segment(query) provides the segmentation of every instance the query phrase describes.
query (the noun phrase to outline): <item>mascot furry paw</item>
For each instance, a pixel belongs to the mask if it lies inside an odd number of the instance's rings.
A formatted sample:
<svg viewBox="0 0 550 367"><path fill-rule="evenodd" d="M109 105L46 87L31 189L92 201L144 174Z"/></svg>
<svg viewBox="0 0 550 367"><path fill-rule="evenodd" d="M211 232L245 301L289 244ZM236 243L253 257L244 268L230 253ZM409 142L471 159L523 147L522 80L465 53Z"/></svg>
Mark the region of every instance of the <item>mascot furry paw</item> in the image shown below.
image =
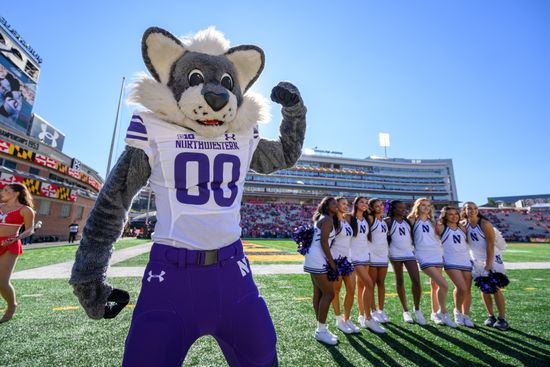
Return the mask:
<svg viewBox="0 0 550 367"><path fill-rule="evenodd" d="M279 140L271 141L259 137L257 123L267 117L265 99L248 91L264 68L264 52L256 46L244 45L231 48L221 33L211 28L185 39L178 39L163 29L151 28L145 32L142 42L143 59L152 77L142 76L134 86L130 100L144 107L133 114L126 136L127 147L110 174L87 221L70 280L75 293L90 318L112 318L128 301L124 291L114 290L105 280L113 243L121 234L132 199L148 181L156 194L157 217L153 245L127 339L123 362L123 366L180 366L193 342L203 335L214 335L230 366L272 366L277 364L275 331L265 303L258 292L240 241L240 209L245 177L250 168L264 174L292 166L300 156L305 132L305 108L298 89L289 82L281 82L272 90L271 99L282 106L282 120Z"/></svg>

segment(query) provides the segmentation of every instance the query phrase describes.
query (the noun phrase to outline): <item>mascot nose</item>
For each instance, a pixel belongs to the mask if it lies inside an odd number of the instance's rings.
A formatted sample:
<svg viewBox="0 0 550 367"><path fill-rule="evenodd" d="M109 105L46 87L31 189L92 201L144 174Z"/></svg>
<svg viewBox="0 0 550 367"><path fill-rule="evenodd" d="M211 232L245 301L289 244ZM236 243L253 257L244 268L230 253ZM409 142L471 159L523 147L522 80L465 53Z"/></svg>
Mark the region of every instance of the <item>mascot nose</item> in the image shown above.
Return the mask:
<svg viewBox="0 0 550 367"><path fill-rule="evenodd" d="M215 111L219 111L220 110L228 103L229 99L229 94L227 93L220 93L208 92L204 94L204 97L209 106Z"/></svg>

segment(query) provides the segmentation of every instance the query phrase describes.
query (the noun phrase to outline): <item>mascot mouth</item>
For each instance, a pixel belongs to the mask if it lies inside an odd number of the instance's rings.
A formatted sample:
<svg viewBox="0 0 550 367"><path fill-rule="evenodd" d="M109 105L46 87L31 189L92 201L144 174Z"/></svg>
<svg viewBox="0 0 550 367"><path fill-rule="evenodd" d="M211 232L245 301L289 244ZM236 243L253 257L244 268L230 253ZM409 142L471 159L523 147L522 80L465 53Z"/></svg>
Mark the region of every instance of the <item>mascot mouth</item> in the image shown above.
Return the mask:
<svg viewBox="0 0 550 367"><path fill-rule="evenodd" d="M222 126L224 123L224 121L216 120L206 120L200 121L202 120L196 120L196 122L204 126Z"/></svg>

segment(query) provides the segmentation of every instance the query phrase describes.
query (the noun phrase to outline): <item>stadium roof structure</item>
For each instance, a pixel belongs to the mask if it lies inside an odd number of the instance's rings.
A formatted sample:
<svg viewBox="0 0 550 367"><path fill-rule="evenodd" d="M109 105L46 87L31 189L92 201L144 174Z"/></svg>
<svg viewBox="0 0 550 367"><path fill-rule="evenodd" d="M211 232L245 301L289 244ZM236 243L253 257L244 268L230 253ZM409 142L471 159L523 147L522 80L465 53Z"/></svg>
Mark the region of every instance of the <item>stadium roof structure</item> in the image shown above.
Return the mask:
<svg viewBox="0 0 550 367"><path fill-rule="evenodd" d="M542 194L540 195L527 195L515 196L493 197L488 197L488 201L500 202L509 203L516 202L520 200L539 199L550 199L550 194Z"/></svg>

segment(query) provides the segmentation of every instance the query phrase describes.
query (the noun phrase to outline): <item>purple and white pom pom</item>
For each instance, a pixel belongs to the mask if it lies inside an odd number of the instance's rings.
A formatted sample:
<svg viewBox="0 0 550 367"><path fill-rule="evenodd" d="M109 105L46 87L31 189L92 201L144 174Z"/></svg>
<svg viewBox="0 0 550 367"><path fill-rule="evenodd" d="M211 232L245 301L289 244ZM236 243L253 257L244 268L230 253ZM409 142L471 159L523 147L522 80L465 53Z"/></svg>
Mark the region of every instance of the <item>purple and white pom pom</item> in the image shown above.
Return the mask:
<svg viewBox="0 0 550 367"><path fill-rule="evenodd" d="M351 274L354 270L354 267L352 263L348 261L347 257L343 256L345 257L340 256L336 261L339 273L342 276L347 276Z"/></svg>
<svg viewBox="0 0 550 367"><path fill-rule="evenodd" d="M474 284L479 287L482 292L486 294L492 294L497 293L498 289L503 288L509 284L509 278L504 274L491 271L485 276L479 276L474 279Z"/></svg>
<svg viewBox="0 0 550 367"><path fill-rule="evenodd" d="M333 270L331 266L328 263L324 264L324 267L327 272L327 277L329 281L337 281L339 277L339 271L337 268L336 272Z"/></svg>
<svg viewBox="0 0 550 367"><path fill-rule="evenodd" d="M297 250L300 254L305 256L308 252L313 240L314 230L313 226L301 226L295 229L292 235L293 240L298 244Z"/></svg>

